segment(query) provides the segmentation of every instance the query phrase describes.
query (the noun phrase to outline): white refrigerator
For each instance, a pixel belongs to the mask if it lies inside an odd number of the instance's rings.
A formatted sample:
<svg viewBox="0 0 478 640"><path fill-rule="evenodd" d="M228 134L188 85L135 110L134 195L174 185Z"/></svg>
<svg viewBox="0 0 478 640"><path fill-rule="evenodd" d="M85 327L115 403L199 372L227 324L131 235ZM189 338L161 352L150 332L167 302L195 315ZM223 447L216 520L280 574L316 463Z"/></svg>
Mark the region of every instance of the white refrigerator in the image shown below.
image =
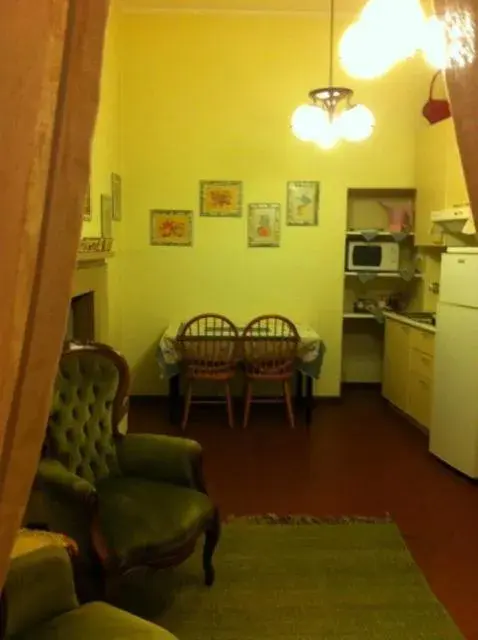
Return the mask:
<svg viewBox="0 0 478 640"><path fill-rule="evenodd" d="M478 249L449 249L442 259L439 304L437 309L434 366L434 380L432 414L429 445L431 453L470 478L478 478Z"/></svg>

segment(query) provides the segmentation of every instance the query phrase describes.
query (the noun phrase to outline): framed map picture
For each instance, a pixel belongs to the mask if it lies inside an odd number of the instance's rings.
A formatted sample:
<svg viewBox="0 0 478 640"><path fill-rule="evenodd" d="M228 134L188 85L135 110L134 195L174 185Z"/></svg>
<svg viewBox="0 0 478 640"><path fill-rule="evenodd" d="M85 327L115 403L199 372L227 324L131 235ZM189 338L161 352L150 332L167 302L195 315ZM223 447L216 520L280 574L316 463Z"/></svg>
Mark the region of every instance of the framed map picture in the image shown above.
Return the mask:
<svg viewBox="0 0 478 640"><path fill-rule="evenodd" d="M150 224L150 244L162 246L181 246L192 247L193 214L192 211L182 210L152 210Z"/></svg>
<svg viewBox="0 0 478 640"><path fill-rule="evenodd" d="M84 200L83 207L83 220L86 221L91 221L92 219L91 196L91 185L88 183Z"/></svg>
<svg viewBox="0 0 478 640"><path fill-rule="evenodd" d="M238 181L200 181L200 215L214 217L240 217L242 214L242 182Z"/></svg>
<svg viewBox="0 0 478 640"><path fill-rule="evenodd" d="M119 222L122 218L122 184L120 175L113 173L111 175L111 183L112 205L112 219Z"/></svg>
<svg viewBox="0 0 478 640"><path fill-rule="evenodd" d="M288 181L287 186L287 225L294 226L318 226L320 186L320 183L315 181Z"/></svg>
<svg viewBox="0 0 478 640"><path fill-rule="evenodd" d="M280 205L276 203L254 203L249 205L248 216L248 247L278 247L280 243Z"/></svg>
<svg viewBox="0 0 478 640"><path fill-rule="evenodd" d="M106 194L101 194L101 233L102 237L107 238L113 238L112 229L112 199L110 195Z"/></svg>

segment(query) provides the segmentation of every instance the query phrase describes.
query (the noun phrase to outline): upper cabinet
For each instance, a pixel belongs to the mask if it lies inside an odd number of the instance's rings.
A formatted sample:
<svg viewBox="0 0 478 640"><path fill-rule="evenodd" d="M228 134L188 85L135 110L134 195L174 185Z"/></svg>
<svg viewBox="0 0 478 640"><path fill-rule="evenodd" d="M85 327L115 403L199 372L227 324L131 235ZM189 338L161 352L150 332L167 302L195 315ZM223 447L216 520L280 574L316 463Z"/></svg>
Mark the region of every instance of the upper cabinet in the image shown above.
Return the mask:
<svg viewBox="0 0 478 640"><path fill-rule="evenodd" d="M422 117L417 137L416 156L416 182L415 243L420 246L437 246L444 245L442 231L432 232L430 217L431 211L444 209L462 205L469 201L454 125L452 118L431 125Z"/></svg>

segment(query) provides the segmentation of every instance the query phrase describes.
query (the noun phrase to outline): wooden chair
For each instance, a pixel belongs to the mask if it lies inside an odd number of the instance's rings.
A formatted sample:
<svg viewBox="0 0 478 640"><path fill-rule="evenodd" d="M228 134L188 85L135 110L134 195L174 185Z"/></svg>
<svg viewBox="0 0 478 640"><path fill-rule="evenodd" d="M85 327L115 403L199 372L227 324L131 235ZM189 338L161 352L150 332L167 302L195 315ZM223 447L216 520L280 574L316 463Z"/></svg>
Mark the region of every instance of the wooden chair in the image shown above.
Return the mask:
<svg viewBox="0 0 478 640"><path fill-rule="evenodd" d="M247 386L246 391L243 427L247 427L253 395L253 381L276 381L282 383L288 417L291 428L294 428L295 424L290 382L294 373L299 344L299 334L294 324L287 318L277 315L255 317L246 327L243 332L243 353ZM271 400L263 400L263 402L271 402Z"/></svg>
<svg viewBox="0 0 478 640"><path fill-rule="evenodd" d="M180 330L177 337L177 347L185 372L187 388L186 389L185 404L181 428L186 429L192 400L193 384L197 381L216 381L225 385L225 391L229 425L232 429L234 425L232 398L231 394L230 383L236 372L239 337L238 331L234 324L226 317L218 314L201 314L188 321Z"/></svg>

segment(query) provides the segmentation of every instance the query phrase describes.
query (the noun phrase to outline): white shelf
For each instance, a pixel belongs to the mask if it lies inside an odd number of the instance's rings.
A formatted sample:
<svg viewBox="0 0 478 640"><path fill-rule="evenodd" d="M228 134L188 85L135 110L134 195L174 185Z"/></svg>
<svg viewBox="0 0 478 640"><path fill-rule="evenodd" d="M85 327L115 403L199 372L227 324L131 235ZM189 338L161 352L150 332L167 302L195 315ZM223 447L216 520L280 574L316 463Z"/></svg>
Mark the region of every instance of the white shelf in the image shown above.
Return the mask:
<svg viewBox="0 0 478 640"><path fill-rule="evenodd" d="M375 319L375 316L371 313L364 312L360 313L350 312L346 312L342 315L344 319Z"/></svg>
<svg viewBox="0 0 478 640"><path fill-rule="evenodd" d="M364 229L362 230L348 230L345 235L349 236L358 237L368 233L374 233L374 238L390 238L395 235L390 232L384 231L380 231L375 233L373 229ZM409 236L413 237L415 233L411 232L406 233L407 238ZM401 232L395 232L398 233L403 233Z"/></svg>
<svg viewBox="0 0 478 640"><path fill-rule="evenodd" d="M344 276L358 277L362 273L367 275L373 273L374 279L375 277L386 278L401 278L400 273L394 272L378 272L376 273L364 271L362 272L350 271L346 271ZM422 278L422 273L415 273L413 278Z"/></svg>

